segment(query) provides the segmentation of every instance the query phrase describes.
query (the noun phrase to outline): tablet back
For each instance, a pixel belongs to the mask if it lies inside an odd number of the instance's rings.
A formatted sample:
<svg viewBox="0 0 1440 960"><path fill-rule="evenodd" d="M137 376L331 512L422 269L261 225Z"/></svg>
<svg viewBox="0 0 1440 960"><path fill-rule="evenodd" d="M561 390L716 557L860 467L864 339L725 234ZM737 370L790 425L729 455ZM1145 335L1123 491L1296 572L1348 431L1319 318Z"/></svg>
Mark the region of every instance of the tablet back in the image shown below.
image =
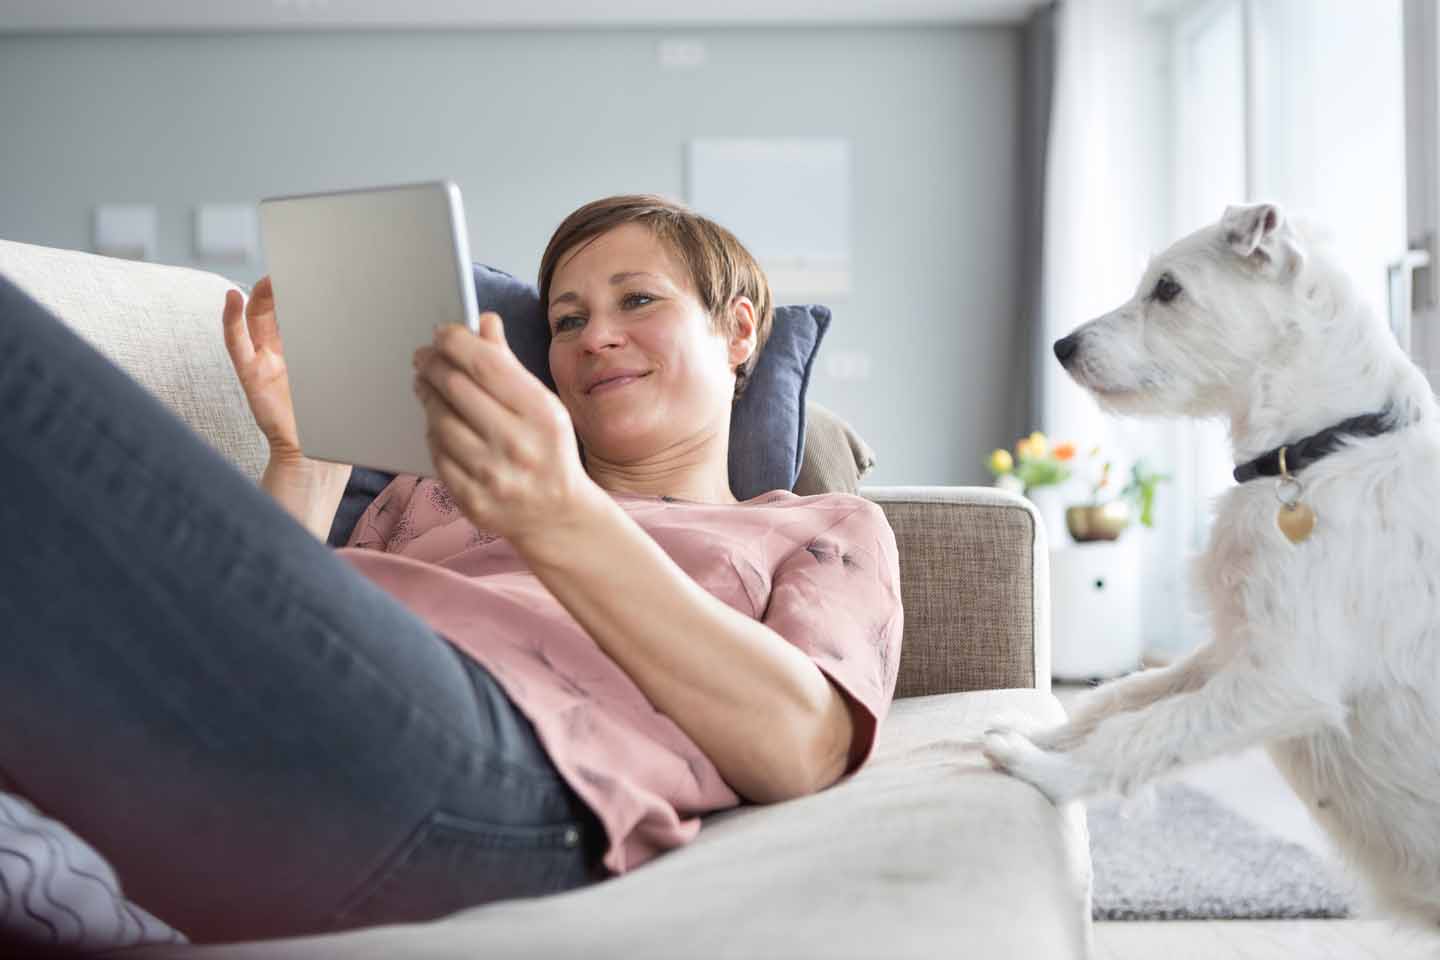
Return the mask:
<svg viewBox="0 0 1440 960"><path fill-rule="evenodd" d="M264 252L273 287L301 445L307 457L429 477L435 474L426 442L424 412L413 392L412 353L430 341L435 326L460 322L478 331L477 307L459 187L447 181L265 199L258 206Z"/></svg>

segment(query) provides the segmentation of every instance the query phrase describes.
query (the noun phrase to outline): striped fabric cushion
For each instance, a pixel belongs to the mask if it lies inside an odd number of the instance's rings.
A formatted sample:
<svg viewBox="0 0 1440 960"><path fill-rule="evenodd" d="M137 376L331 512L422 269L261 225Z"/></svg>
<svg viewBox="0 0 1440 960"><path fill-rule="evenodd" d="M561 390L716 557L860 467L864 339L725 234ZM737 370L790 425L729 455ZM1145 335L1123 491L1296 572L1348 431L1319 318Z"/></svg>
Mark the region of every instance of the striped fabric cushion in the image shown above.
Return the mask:
<svg viewBox="0 0 1440 960"><path fill-rule="evenodd" d="M61 823L40 813L26 800L0 790L0 942L45 945L90 952L149 944L186 943L185 936L126 899L112 869L103 857Z"/></svg>

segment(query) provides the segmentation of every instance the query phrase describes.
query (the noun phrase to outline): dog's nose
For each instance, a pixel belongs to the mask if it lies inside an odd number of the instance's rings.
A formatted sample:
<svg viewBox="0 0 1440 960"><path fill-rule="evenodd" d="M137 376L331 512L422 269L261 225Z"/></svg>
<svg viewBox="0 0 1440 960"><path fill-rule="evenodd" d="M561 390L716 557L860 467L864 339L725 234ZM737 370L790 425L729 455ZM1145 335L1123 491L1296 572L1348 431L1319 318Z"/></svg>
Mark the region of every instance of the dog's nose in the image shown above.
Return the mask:
<svg viewBox="0 0 1440 960"><path fill-rule="evenodd" d="M1071 358L1078 348L1078 338L1074 333L1055 342L1053 347L1055 355L1060 362L1064 364Z"/></svg>

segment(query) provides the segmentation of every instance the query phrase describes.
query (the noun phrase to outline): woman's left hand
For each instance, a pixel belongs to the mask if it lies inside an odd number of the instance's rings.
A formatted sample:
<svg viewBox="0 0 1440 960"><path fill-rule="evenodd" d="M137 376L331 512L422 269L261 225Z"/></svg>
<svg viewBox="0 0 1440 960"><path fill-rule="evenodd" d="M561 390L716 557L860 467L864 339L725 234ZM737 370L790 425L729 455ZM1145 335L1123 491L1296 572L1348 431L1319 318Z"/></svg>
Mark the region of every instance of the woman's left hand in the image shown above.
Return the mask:
<svg viewBox="0 0 1440 960"><path fill-rule="evenodd" d="M500 315L488 311L479 317L479 336L457 323L437 328L432 344L415 351L415 392L426 412L427 441L437 473L459 509L477 528L517 541L559 525L583 509L596 486L583 469L570 416L560 400L521 364L505 342Z"/></svg>

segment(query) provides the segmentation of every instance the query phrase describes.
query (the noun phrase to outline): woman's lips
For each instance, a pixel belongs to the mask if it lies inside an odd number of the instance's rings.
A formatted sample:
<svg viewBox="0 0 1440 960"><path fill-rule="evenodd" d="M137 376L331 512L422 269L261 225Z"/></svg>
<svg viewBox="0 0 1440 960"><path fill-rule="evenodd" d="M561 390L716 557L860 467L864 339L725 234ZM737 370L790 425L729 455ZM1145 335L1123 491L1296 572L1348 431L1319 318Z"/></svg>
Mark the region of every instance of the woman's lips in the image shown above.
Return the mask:
<svg viewBox="0 0 1440 960"><path fill-rule="evenodd" d="M627 375L603 381L593 386L589 392L593 395L610 390L617 389L629 384L637 381L650 374L646 373L635 375Z"/></svg>

